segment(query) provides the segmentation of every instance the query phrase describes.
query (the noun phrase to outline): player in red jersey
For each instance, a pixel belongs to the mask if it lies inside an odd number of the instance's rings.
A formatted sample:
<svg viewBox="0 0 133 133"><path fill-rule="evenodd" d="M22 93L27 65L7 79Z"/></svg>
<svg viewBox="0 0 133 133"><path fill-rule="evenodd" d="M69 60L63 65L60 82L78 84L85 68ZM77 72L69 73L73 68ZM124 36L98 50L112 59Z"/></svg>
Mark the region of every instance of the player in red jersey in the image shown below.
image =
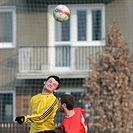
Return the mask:
<svg viewBox="0 0 133 133"><path fill-rule="evenodd" d="M64 113L64 115L62 119L61 123L58 127L58 129L59 129L61 133L88 133L87 128L86 121L84 115L84 110L81 108L80 107L74 108L74 104L75 100L73 96L69 94L64 94L62 95L61 95L59 99L58 110L63 113Z"/></svg>

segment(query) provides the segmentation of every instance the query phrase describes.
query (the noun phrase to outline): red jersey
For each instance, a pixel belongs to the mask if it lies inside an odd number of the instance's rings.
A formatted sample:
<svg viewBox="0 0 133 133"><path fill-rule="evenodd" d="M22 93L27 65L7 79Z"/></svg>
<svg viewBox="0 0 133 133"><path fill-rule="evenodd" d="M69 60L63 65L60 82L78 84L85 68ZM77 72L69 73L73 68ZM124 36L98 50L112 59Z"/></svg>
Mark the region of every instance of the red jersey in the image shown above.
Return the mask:
<svg viewBox="0 0 133 133"><path fill-rule="evenodd" d="M87 127L84 115L84 110L82 108L78 107L79 108L74 108L74 113L73 115L68 117L66 116L63 117L61 124L61 131L62 129L61 133L88 133L87 131Z"/></svg>

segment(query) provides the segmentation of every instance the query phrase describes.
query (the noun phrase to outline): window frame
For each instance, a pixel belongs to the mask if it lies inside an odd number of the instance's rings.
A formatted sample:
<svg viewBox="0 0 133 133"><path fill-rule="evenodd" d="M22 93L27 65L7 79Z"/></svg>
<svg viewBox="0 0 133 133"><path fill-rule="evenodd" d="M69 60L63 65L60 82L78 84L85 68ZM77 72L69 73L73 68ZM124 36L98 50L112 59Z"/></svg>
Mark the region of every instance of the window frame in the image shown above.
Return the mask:
<svg viewBox="0 0 133 133"><path fill-rule="evenodd" d="M13 116L12 120L13 122L16 116L16 92L13 90L0 90L0 94L12 94L13 98L12 101L13 99L12 103L13 103L12 107L13 105L13 109L12 112Z"/></svg>
<svg viewBox="0 0 133 133"><path fill-rule="evenodd" d="M74 62L73 58L71 58L70 67L57 67L56 65L56 61L55 59L56 55L55 46L68 46L72 47L79 46L88 46L86 47L93 46L98 46L100 47L105 45L105 5L103 4L75 4L77 5L72 4L70 5L65 5L68 6L70 9L71 14L70 19L70 41L55 41L55 35L60 33L56 33L55 23L60 23L55 20L53 16L53 11L56 6L57 5L49 5L48 8L48 15L47 13L48 21L48 46L52 47L53 48L49 50L49 55L50 55L48 60L50 65L49 70L52 71L58 70L63 71L68 71L72 70L74 66L73 67L73 62ZM78 41L78 34L77 36L78 28L77 24L78 18L77 20L77 15L76 15L78 10L87 10L87 22L86 41ZM98 10L100 9L102 13L101 18L102 25L101 26L101 40L92 40L92 10ZM71 53L72 51L71 57L73 57L72 53L73 54L74 54L72 50ZM57 32L59 32L58 30Z"/></svg>
<svg viewBox="0 0 133 133"><path fill-rule="evenodd" d="M12 33L12 42L0 42L0 48L14 48L16 45L16 7L14 6L0 6L0 12L4 12L2 13L7 12L11 12L12 14L12 30L13 28Z"/></svg>
<svg viewBox="0 0 133 133"><path fill-rule="evenodd" d="M58 42L54 40L55 38L55 22L53 15L53 11L56 6L57 5L49 5L48 10L48 21L49 23L48 28L49 34L48 32L49 42L49 46L55 46L55 44L60 44L61 42L67 44L67 43L71 43L71 46L104 46L105 44L105 5L103 4L88 4L84 5L84 4L75 5L71 4L72 5L67 5L70 9L71 13L70 20L70 41L58 41ZM78 32L77 25L77 17L76 12L79 10L87 10L87 29L86 33L87 37L87 41L78 41L77 32ZM102 22L101 29L102 33L101 37L102 39L97 41L93 41L92 38L92 25L91 21L92 19L92 15L91 11L94 10L98 10L99 8L102 12L102 17L101 15ZM59 21L58 23L60 23Z"/></svg>

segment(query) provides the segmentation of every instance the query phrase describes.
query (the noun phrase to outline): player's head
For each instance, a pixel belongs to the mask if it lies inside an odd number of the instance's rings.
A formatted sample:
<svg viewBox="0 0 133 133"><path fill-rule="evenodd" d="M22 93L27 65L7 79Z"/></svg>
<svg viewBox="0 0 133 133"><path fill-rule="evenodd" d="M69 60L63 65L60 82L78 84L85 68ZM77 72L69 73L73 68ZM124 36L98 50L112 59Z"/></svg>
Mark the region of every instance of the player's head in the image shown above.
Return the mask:
<svg viewBox="0 0 133 133"><path fill-rule="evenodd" d="M44 84L44 89L48 91L47 92L51 93L55 93L56 91L60 86L60 78L58 76L52 75L50 76L45 80L43 84Z"/></svg>
<svg viewBox="0 0 133 133"><path fill-rule="evenodd" d="M65 106L68 110L72 110L74 107L75 99L72 95L68 94L64 94L60 96L59 101L59 110L63 112L63 108L61 107Z"/></svg>
<svg viewBox="0 0 133 133"><path fill-rule="evenodd" d="M54 78L58 83L58 87L57 85L56 90L59 89L60 85L60 78L59 77L55 75L53 75L49 76L46 80L47 82L50 78Z"/></svg>

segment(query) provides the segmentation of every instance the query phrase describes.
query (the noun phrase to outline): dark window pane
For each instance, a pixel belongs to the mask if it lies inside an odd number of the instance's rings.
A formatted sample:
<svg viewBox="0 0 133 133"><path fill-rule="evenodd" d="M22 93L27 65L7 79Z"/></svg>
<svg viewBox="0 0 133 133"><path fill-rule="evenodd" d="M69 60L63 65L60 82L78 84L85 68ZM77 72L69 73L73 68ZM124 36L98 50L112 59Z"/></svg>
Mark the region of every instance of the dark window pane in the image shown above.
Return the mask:
<svg viewBox="0 0 133 133"><path fill-rule="evenodd" d="M12 24L12 13L10 12L0 12L0 42L12 42L12 33L13 29Z"/></svg>
<svg viewBox="0 0 133 133"><path fill-rule="evenodd" d="M77 12L78 22L78 41L85 41L86 39L86 11L79 11Z"/></svg>
<svg viewBox="0 0 133 133"><path fill-rule="evenodd" d="M91 39L96 40L101 40L101 23L102 25L101 18L101 10L93 10L92 13L92 36L93 38Z"/></svg>
<svg viewBox="0 0 133 133"><path fill-rule="evenodd" d="M70 39L70 20L69 20L65 22L62 22L62 27L61 25L62 30L61 37L62 35L62 40L60 41L69 41Z"/></svg>
<svg viewBox="0 0 133 133"><path fill-rule="evenodd" d="M4 121L8 121L9 119L9 121L13 120L13 95L9 93L4 93L6 94L3 93L1 94L0 95L0 120Z"/></svg>

